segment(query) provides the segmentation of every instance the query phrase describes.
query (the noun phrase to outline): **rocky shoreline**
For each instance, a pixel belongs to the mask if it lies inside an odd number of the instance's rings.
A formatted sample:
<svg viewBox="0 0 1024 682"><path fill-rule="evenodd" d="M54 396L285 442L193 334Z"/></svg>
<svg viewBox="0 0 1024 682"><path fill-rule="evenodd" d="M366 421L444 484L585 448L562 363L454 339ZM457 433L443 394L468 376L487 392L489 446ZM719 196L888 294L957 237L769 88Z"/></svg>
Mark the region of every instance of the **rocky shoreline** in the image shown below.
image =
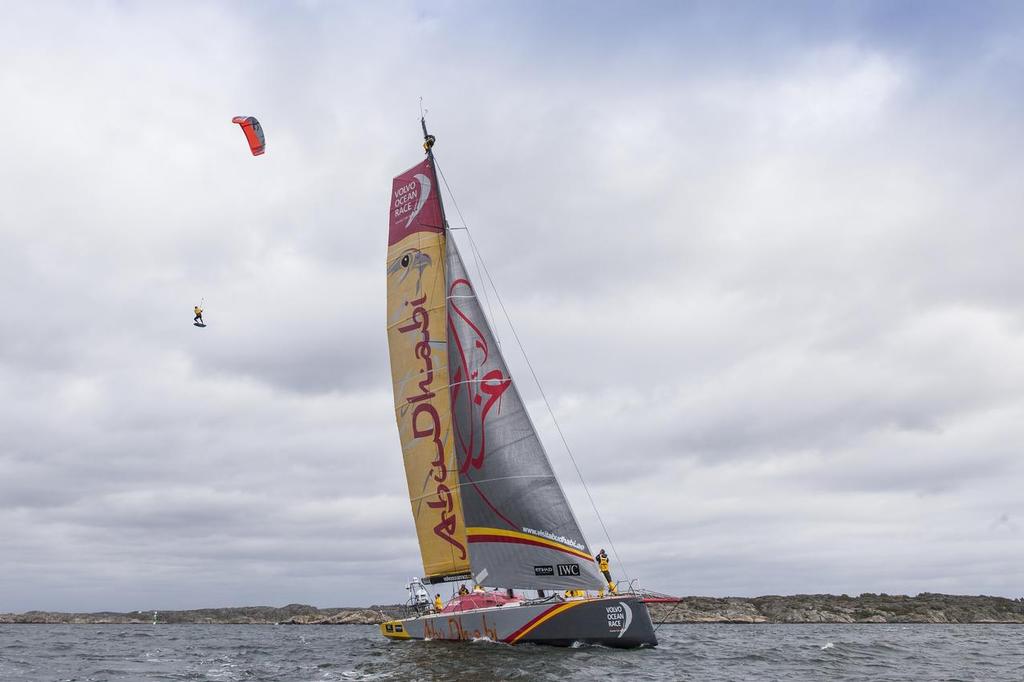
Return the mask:
<svg viewBox="0 0 1024 682"><path fill-rule="evenodd" d="M913 596L865 593L855 597L844 595L818 595L765 596L750 598L727 598L685 597L678 603L649 604L653 622L684 623L939 623L1003 623L1024 624L1024 599L983 596L967 596L924 593Z"/></svg>
<svg viewBox="0 0 1024 682"><path fill-rule="evenodd" d="M965 596L924 593L911 596L864 593L855 597L844 595L802 595L738 598L682 597L678 603L653 603L649 605L655 623L726 623L749 624L774 623L1001 623L1024 624L1024 599L983 596ZM294 604L283 607L243 607L154 612L157 624L376 624L385 620L411 615L406 607L395 605L365 607L317 608L312 606ZM25 624L153 624L154 611L79 613L30 611L20 614L0 613L0 624L20 623Z"/></svg>

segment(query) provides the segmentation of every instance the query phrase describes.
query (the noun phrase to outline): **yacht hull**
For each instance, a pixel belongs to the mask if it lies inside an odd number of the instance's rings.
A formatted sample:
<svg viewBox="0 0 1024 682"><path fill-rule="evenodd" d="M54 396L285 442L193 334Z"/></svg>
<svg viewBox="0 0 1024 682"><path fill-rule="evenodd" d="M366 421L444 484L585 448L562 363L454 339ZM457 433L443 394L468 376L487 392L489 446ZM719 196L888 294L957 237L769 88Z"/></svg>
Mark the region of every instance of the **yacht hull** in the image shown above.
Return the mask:
<svg viewBox="0 0 1024 682"><path fill-rule="evenodd" d="M577 643L596 644L618 648L630 648L658 645L648 608L639 598L631 596L613 596L593 599L506 604L498 607L437 613L381 623L381 634L391 639L466 641L485 639L512 644L525 642L561 646L571 646Z"/></svg>

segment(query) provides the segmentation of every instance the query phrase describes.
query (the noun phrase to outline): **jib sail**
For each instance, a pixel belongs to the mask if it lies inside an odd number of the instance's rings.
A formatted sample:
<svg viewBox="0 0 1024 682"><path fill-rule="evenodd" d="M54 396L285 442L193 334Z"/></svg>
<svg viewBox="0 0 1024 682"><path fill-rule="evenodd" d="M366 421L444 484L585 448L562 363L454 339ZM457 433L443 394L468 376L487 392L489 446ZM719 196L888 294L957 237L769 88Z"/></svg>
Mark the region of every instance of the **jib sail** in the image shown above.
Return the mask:
<svg viewBox="0 0 1024 682"><path fill-rule="evenodd" d="M459 464L460 488L472 568L478 582L490 586L535 589L580 588L599 589L605 585L568 502L560 486L482 310L455 243L450 240L447 254L449 365L454 442Z"/></svg>

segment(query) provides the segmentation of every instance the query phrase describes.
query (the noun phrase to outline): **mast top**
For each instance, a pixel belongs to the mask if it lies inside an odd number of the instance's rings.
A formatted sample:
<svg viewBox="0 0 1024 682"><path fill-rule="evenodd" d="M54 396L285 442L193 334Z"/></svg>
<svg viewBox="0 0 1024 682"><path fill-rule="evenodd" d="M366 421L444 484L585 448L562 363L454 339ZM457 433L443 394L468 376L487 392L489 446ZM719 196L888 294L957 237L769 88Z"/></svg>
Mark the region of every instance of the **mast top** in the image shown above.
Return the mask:
<svg viewBox="0 0 1024 682"><path fill-rule="evenodd" d="M425 117L421 116L421 125L424 136L424 141L423 145L425 152L429 155L431 154L431 150L436 140L435 136L432 135L427 132L427 128L425 122Z"/></svg>
<svg viewBox="0 0 1024 682"><path fill-rule="evenodd" d="M423 145L425 152L428 156L432 156L431 150L436 140L436 138L428 133L425 121L425 115L426 111L423 107L423 98L420 97L421 126L424 137L424 141Z"/></svg>

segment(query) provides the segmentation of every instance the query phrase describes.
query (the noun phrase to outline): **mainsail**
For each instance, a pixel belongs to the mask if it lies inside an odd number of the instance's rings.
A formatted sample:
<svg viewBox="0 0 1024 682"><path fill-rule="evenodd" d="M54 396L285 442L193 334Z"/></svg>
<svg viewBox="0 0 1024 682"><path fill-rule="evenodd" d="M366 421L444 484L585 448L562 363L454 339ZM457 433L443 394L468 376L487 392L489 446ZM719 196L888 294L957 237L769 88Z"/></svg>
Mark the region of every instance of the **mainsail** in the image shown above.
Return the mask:
<svg viewBox="0 0 1024 682"><path fill-rule="evenodd" d="M414 516L428 579L472 570L476 582L489 586L526 589L603 588L605 583L557 479L489 326L454 240L446 240L446 227L428 141L428 159L394 179L388 259L388 329L397 416Z"/></svg>
<svg viewBox="0 0 1024 682"><path fill-rule="evenodd" d="M410 497L426 578L465 577L469 564L465 527L460 502L457 466L451 442L451 428L446 321L445 228L432 167L428 159L395 178L393 184L387 265L387 323L396 413Z"/></svg>

